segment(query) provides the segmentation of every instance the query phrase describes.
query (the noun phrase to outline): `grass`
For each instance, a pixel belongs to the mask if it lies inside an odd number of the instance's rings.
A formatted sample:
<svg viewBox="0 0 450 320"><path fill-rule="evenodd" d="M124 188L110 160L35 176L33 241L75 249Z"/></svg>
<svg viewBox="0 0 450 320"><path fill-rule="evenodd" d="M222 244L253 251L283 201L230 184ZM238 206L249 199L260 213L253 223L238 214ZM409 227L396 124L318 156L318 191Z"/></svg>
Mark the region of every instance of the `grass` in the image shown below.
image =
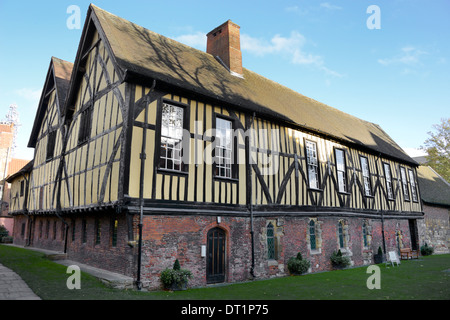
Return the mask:
<svg viewBox="0 0 450 320"><path fill-rule="evenodd" d="M191 289L179 292L160 291L156 292L139 292L132 290L120 290L108 288L92 275L81 272L81 290L69 290L66 286L66 282L70 274L66 273L67 267L46 259L42 253L34 251L10 246L0 245L0 263L18 273L34 292L44 300L117 300L176 300L279 300L435 300L450 300L450 255L437 255L422 257L418 260L403 261L399 267L387 267L383 264L379 265L381 273L381 289L369 290L366 285L366 281L371 274L367 274L367 267L363 267L320 273L263 280L227 285Z"/></svg>

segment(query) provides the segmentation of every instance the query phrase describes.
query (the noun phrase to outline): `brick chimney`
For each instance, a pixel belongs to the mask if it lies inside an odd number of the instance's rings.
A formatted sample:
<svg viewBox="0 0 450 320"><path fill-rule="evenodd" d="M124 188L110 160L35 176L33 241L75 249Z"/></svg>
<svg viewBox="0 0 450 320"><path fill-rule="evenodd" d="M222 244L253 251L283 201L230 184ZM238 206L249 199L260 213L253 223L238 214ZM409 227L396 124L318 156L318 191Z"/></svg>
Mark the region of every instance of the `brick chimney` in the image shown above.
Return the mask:
<svg viewBox="0 0 450 320"><path fill-rule="evenodd" d="M242 56L240 48L240 27L230 20L229 20L224 23L207 34L207 53L208 53L214 56L230 70L231 74L242 77L243 73L242 62Z"/></svg>

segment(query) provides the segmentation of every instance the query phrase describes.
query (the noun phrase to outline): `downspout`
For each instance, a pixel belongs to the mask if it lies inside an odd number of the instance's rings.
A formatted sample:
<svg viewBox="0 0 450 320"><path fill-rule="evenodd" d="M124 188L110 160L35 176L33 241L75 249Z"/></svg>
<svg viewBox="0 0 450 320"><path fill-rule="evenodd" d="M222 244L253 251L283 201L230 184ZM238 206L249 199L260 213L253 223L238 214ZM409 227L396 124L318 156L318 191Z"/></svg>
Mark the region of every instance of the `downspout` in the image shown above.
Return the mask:
<svg viewBox="0 0 450 320"><path fill-rule="evenodd" d="M29 184L29 180L22 171L21 174L26 182L25 193L24 201L22 206L24 214L28 219L28 238L26 244L25 242L25 246L30 246L31 242L31 228L32 220L31 216L26 212L28 212L27 207L28 196Z"/></svg>
<svg viewBox="0 0 450 320"><path fill-rule="evenodd" d="M380 200L380 210L381 214L382 230L382 239L383 251L385 255L386 253L385 234L384 229L384 220L383 207L381 199ZM381 187L379 171L378 166L378 160L380 159L381 155L381 153L380 152L376 160L376 167L377 173L378 183Z"/></svg>
<svg viewBox="0 0 450 320"><path fill-rule="evenodd" d="M247 165L249 166L249 188L250 192L249 196L250 216L251 229L250 233L251 237L251 266L250 273L253 278L255 278L254 270L255 266L255 258L254 237L254 226L253 219L254 221L253 213L252 192L252 171L253 171L250 163L251 155L250 137L247 137L248 141L248 161ZM255 117L255 112L253 112L252 121L250 127L253 125Z"/></svg>
<svg viewBox="0 0 450 320"><path fill-rule="evenodd" d="M61 210L61 203L60 199L61 195L62 175L63 170L65 161L65 155L68 138L66 132L65 123L61 127L61 132L63 139L60 162L59 165L57 175L55 181L58 184L56 202L56 210L55 214L62 222L65 226L65 230L64 253L65 254L67 253L68 237L69 224L62 218L60 214Z"/></svg>
<svg viewBox="0 0 450 320"><path fill-rule="evenodd" d="M142 252L142 240L143 218L143 213L144 201L143 197L144 187L144 177L146 154L146 143L147 127L148 109L149 101L146 99L144 99L145 107L144 126L143 130L142 143L140 158L141 162L140 173L139 202L140 202L140 214L138 228L139 234L138 253L137 272L137 276L136 285L138 290L142 290L141 274ZM154 79L148 95L154 90L156 83Z"/></svg>

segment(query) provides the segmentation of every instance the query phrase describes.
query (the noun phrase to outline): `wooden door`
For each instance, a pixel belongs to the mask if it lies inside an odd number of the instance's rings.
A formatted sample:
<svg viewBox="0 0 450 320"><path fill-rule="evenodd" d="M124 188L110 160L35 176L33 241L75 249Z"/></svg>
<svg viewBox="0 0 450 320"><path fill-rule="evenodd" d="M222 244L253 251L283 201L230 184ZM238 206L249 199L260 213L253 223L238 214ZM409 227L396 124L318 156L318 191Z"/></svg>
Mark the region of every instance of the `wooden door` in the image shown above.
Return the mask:
<svg viewBox="0 0 450 320"><path fill-rule="evenodd" d="M225 281L226 267L226 258L225 254L226 250L226 235L223 229L218 228L214 228L209 231L207 237L207 283L217 283Z"/></svg>

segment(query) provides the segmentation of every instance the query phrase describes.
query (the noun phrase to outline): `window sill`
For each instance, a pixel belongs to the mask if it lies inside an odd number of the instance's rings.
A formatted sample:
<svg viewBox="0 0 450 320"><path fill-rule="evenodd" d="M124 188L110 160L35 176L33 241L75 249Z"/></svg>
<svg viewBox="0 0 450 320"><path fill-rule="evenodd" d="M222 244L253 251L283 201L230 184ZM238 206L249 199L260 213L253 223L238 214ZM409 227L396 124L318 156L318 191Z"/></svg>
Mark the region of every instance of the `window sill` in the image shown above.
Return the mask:
<svg viewBox="0 0 450 320"><path fill-rule="evenodd" d="M308 191L323 192L324 190L323 189L315 188L308 187L307 189Z"/></svg>
<svg viewBox="0 0 450 320"><path fill-rule="evenodd" d="M373 195L364 195L365 198L370 198L374 199L376 197Z"/></svg>
<svg viewBox="0 0 450 320"><path fill-rule="evenodd" d="M157 173L165 174L180 175L188 175L188 172L186 171L179 171L175 170L165 169L158 168L157 171Z"/></svg>
<svg viewBox="0 0 450 320"><path fill-rule="evenodd" d="M313 249L315 250L310 250L310 254L312 255L316 255L321 254L321 249Z"/></svg>
<svg viewBox="0 0 450 320"><path fill-rule="evenodd" d="M217 180L223 181L226 182L232 182L236 183L239 182L239 179L235 178L229 178L217 176L214 176L214 179Z"/></svg>
<svg viewBox="0 0 450 320"><path fill-rule="evenodd" d="M339 194L346 195L351 195L351 193L350 192L346 192L338 191Z"/></svg>

